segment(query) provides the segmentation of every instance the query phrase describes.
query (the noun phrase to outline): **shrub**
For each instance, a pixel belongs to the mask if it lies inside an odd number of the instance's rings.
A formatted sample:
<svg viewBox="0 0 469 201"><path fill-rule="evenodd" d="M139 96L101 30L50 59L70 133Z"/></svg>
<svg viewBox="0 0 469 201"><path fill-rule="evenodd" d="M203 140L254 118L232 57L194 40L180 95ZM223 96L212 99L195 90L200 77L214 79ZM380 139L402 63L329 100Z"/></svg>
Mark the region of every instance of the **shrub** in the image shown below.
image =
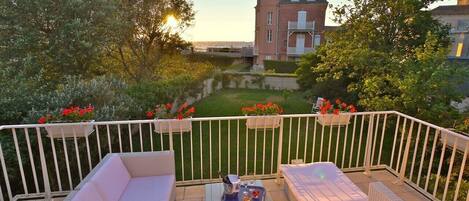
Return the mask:
<svg viewBox="0 0 469 201"><path fill-rule="evenodd" d="M70 106L87 106L91 103L95 108L95 120L118 120L136 118L141 113L142 109L139 105L135 103L133 99L124 92L128 86L122 81L116 78L108 76L102 76L89 80L82 80L81 77L75 76L73 77L67 77L63 84L60 84L57 89L47 93L39 94L39 97L42 102L42 105L33 107L24 121L29 122L36 122L39 117L43 114L50 113L57 113L60 108L64 108Z"/></svg>
<svg viewBox="0 0 469 201"><path fill-rule="evenodd" d="M229 67L234 63L235 59L235 58L225 56L213 55L201 53L193 53L186 56L188 57L189 61L196 62L207 62L213 65L218 68L225 69Z"/></svg>
<svg viewBox="0 0 469 201"><path fill-rule="evenodd" d="M269 60L265 60L264 63L265 70L271 70L276 72L277 73L294 73L298 67L297 63L293 61L281 61Z"/></svg>

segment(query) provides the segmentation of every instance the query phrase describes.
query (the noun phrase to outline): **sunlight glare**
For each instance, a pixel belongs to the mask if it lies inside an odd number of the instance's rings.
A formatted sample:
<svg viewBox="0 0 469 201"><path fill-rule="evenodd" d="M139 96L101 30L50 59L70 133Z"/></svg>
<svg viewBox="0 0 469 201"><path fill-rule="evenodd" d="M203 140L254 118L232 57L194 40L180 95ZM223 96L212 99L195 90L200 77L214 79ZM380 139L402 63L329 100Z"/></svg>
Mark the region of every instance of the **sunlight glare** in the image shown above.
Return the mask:
<svg viewBox="0 0 469 201"><path fill-rule="evenodd" d="M166 23L165 23L167 27L174 29L178 27L179 22L178 21L175 17L176 16L170 15L169 14L166 18Z"/></svg>

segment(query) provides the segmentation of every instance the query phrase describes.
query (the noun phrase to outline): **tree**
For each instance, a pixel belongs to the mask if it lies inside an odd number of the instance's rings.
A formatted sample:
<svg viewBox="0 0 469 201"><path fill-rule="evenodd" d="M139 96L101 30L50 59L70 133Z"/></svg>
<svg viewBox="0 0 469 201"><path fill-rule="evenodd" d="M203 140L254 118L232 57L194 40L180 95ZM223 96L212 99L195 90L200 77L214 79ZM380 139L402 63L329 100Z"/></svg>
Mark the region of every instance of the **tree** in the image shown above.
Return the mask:
<svg viewBox="0 0 469 201"><path fill-rule="evenodd" d="M147 80L149 79L156 80L160 78L159 75L154 73L160 68L165 68L160 63L164 56L174 54L190 45L190 44L183 40L180 35L192 22L194 18L194 13L192 9L192 2L185 0L144 0L140 1L130 0L123 0L120 9L120 17L126 25L121 31L121 37L117 44L109 49L109 54L121 64L121 68L125 75L135 81ZM167 26L166 21L170 16L176 18L178 22L177 27Z"/></svg>
<svg viewBox="0 0 469 201"><path fill-rule="evenodd" d="M334 9L335 20L342 24L338 30L327 34L327 41L318 52L321 62L316 66L310 66L311 71L316 75L316 81L342 80L345 84L346 89L349 93L358 97L358 104L368 110L398 110L431 121L439 121L441 117L454 114L454 110L450 105L450 100L457 100L461 97L452 90L466 72L449 64L446 59L447 48L449 44L448 28L432 18L430 12L424 9L436 0L353 0L351 4Z"/></svg>
<svg viewBox="0 0 469 201"><path fill-rule="evenodd" d="M5 0L0 2L0 57L3 67L12 66L19 71L23 71L28 75L40 74L47 80L57 80L69 75L102 74L104 70L100 63L104 48L110 45L116 38L119 21L114 17L118 7L117 1L111 0L95 0L91 1L73 0L62 1L48 0Z"/></svg>

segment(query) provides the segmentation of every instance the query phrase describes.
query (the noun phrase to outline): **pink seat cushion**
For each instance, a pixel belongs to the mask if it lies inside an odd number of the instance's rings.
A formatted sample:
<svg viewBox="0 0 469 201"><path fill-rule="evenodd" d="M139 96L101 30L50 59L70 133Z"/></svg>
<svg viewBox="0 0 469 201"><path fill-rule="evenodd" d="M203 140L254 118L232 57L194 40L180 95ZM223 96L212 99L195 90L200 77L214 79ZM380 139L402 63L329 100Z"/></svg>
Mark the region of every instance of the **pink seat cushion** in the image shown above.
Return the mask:
<svg viewBox="0 0 469 201"><path fill-rule="evenodd" d="M72 201L105 201L101 196L96 189L95 185L91 182L88 182L75 194L71 200Z"/></svg>
<svg viewBox="0 0 469 201"><path fill-rule="evenodd" d="M91 181L95 184L96 188L104 200L109 201L118 201L128 184L130 180L130 176L127 170L119 156L115 155L115 156L110 157L108 161L100 168L92 178Z"/></svg>
<svg viewBox="0 0 469 201"><path fill-rule="evenodd" d="M120 199L120 201L161 201L172 200L173 188L175 184L175 179L174 175L167 175L163 176L142 177L132 178Z"/></svg>

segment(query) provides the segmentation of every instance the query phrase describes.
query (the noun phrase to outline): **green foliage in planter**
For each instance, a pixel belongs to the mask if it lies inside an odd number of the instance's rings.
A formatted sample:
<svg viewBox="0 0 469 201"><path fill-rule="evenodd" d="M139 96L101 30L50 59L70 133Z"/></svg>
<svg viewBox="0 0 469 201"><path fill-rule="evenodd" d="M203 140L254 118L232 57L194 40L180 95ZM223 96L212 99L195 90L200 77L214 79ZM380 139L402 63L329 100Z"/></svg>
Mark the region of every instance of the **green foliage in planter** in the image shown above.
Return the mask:
<svg viewBox="0 0 469 201"><path fill-rule="evenodd" d="M265 60L264 62L264 66L265 70L273 71L276 73L294 73L298 67L297 63L293 61L281 61L269 60Z"/></svg>

